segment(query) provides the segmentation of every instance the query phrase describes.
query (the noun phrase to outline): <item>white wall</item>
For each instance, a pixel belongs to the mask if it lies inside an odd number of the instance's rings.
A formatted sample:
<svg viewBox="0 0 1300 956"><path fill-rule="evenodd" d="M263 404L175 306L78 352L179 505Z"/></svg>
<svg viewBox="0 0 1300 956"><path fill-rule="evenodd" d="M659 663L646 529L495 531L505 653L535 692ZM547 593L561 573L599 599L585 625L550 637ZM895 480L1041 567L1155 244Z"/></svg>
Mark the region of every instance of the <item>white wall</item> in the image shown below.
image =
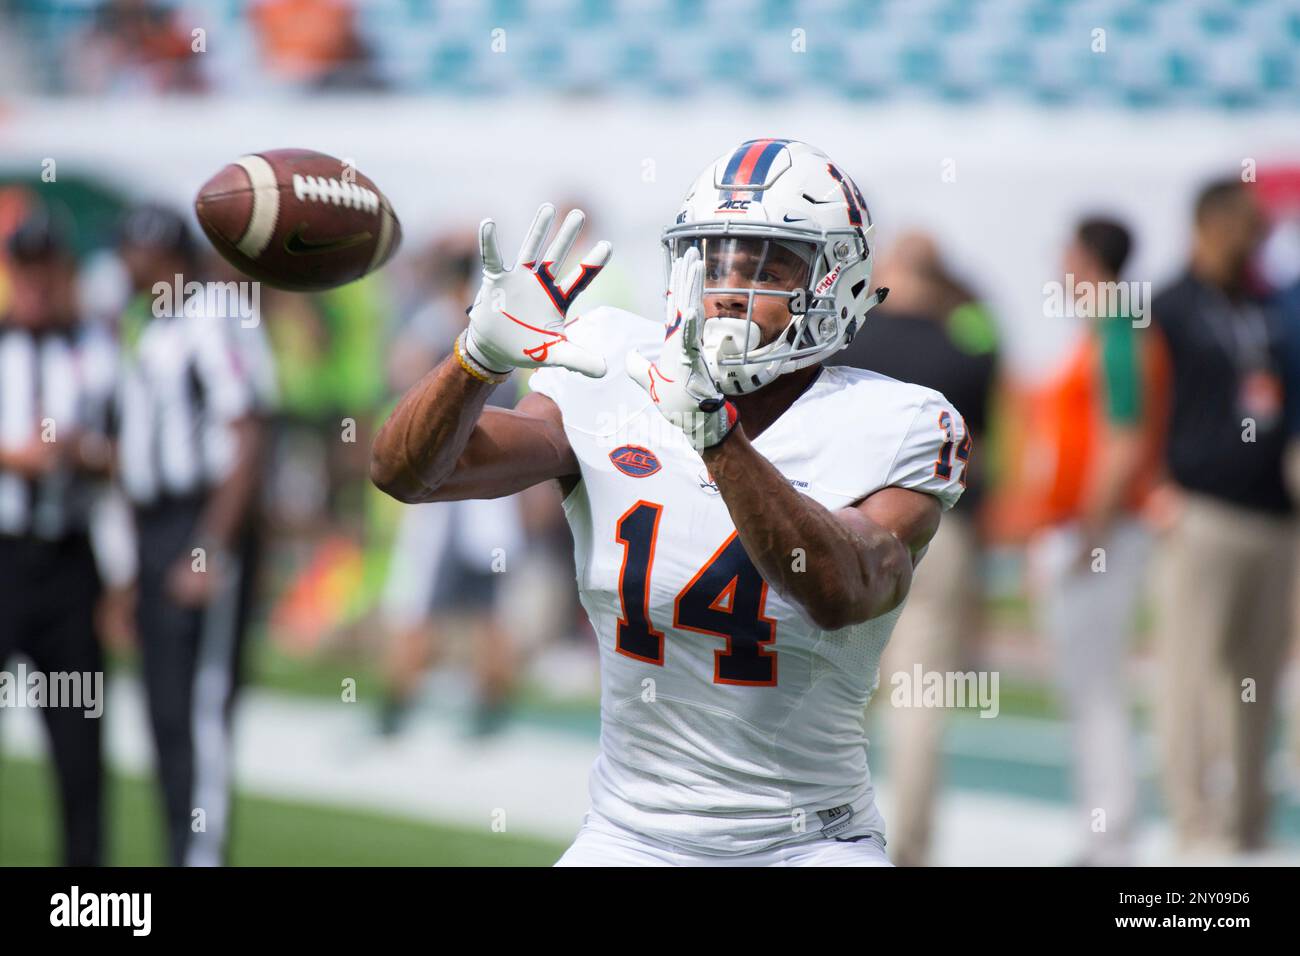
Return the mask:
<svg viewBox="0 0 1300 956"><path fill-rule="evenodd" d="M1016 107L952 109L900 104L883 107L809 101L762 105L748 100L664 104L640 101L482 100L368 98L299 100L185 99L142 101L35 100L0 103L0 166L38 170L42 157L55 157L61 171L93 172L145 195L188 204L198 186L221 165L248 151L297 145L351 158L385 190L402 220L410 247L449 224L472 224L486 214L498 218L508 247L516 241L539 200L587 196L622 268L635 277L648 312L662 284L657 240L688 182L712 158L744 139L767 135L809 140L827 150L854 176L869 201L883 243L908 225L932 227L959 266L1000 312L1009 358L1026 375L1045 369L1066 337L1060 321L1042 318L1042 284L1055 276L1060 244L1074 215L1099 208L1126 215L1140 238L1131 277L1159 283L1177 269L1184 255L1190 193L1204 177L1238 170L1243 159L1300 160L1300 115L1256 115L1039 112ZM942 182L941 163L955 161L956 183Z"/></svg>

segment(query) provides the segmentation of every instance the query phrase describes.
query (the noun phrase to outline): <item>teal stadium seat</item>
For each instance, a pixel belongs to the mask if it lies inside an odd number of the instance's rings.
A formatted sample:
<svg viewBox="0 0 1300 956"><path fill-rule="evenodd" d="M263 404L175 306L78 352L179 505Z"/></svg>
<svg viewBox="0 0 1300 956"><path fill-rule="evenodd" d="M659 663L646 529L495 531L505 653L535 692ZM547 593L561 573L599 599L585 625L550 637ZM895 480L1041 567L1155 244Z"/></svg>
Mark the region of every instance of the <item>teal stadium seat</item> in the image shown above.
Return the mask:
<svg viewBox="0 0 1300 956"><path fill-rule="evenodd" d="M356 0L359 26L384 79L395 89L506 96L525 88L583 95L605 91L674 98L719 89L760 98L812 95L856 100L895 97L965 102L992 99L1136 107L1174 104L1232 109L1296 104L1300 89L1300 0ZM58 92L77 39L92 22L100 0L9 0L3 22L23 30L39 70L36 87ZM242 74L256 61L255 37L241 22L251 0L166 0L169 5L202 12L211 32L247 50L226 51L208 65L212 71ZM505 28L511 54L499 58L489 51L491 29ZM790 56L791 29L806 30L806 55ZM1101 56L1090 51L1092 30L1106 29L1109 49ZM256 76L216 83L218 89L251 88Z"/></svg>

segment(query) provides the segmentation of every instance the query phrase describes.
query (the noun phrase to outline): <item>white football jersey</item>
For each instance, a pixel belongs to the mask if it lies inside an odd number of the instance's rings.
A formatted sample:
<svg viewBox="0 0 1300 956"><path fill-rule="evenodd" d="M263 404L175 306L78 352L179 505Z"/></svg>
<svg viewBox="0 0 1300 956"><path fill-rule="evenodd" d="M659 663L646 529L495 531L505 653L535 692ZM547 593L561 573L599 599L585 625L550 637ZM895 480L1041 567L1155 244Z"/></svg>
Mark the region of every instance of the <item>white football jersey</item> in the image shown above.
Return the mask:
<svg viewBox="0 0 1300 956"><path fill-rule="evenodd" d="M810 837L884 833L869 776L863 712L877 686L879 658L902 608L858 626L825 632L768 585L745 554L726 506L700 456L623 371L625 350L634 347L653 360L662 346L663 325L618 309L594 308L566 328L570 339L605 356L610 371L600 380L552 367L534 373L529 387L557 402L582 478L563 504L573 534L580 599L600 639L602 748L589 780L592 806L603 817L656 840L702 854L747 853ZM959 498L969 444L961 418L939 393L868 371L824 366L808 388L752 445L801 492L833 511L889 485L935 494L946 510Z"/></svg>

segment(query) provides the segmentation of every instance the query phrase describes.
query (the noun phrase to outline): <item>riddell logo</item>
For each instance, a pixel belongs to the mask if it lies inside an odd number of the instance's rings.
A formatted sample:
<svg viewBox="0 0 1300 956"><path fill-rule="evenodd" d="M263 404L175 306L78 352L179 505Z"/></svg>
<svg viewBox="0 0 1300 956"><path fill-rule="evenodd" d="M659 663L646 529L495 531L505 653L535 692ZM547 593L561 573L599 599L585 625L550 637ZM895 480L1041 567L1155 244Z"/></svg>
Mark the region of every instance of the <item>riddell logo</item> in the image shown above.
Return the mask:
<svg viewBox="0 0 1300 956"><path fill-rule="evenodd" d="M819 282L814 291L815 295L820 296L825 295L837 282L841 272L842 267L838 265Z"/></svg>
<svg viewBox="0 0 1300 956"><path fill-rule="evenodd" d="M619 471L626 475L638 478L647 477L660 471L661 465L656 455L651 451L641 446L633 445L624 445L612 451L609 455L610 460Z"/></svg>

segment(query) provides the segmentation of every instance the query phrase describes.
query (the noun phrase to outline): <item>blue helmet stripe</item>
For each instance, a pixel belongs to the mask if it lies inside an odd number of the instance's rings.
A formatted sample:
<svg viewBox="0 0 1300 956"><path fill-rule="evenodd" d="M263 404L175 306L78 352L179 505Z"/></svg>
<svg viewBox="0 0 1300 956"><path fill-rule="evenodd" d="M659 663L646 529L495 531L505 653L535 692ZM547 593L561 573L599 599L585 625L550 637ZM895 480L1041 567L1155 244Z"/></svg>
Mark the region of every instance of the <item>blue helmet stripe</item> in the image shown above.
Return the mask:
<svg viewBox="0 0 1300 956"><path fill-rule="evenodd" d="M775 158L790 139L757 139L744 142L734 151L729 160L720 182L719 199L725 199L729 191L732 199L738 198L738 193L746 191L738 187L764 182ZM762 144L760 151L742 176L742 168L758 144Z"/></svg>
<svg viewBox="0 0 1300 956"><path fill-rule="evenodd" d="M749 178L751 184L764 182L772 164L784 145L784 141L773 141L761 153Z"/></svg>
<svg viewBox="0 0 1300 956"><path fill-rule="evenodd" d="M733 182L743 159L749 148L750 143L745 143L740 146L732 155L724 172L720 185L727 185Z"/></svg>

